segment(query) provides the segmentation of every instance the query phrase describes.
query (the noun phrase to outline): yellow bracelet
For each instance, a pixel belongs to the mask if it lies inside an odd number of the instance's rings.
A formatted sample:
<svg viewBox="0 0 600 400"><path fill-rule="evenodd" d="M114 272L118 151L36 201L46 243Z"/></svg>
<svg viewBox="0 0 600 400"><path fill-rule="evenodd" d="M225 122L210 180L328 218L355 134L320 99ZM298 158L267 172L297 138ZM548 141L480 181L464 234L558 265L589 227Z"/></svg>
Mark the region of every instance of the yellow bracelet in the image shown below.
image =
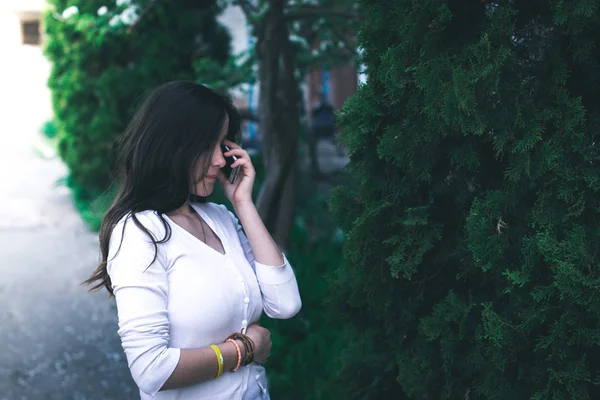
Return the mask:
<svg viewBox="0 0 600 400"><path fill-rule="evenodd" d="M217 345L211 345L210 347L213 349L217 357L218 363L218 371L217 375L215 379L219 378L223 373L224 367L224 360L223 355L220 349Z"/></svg>

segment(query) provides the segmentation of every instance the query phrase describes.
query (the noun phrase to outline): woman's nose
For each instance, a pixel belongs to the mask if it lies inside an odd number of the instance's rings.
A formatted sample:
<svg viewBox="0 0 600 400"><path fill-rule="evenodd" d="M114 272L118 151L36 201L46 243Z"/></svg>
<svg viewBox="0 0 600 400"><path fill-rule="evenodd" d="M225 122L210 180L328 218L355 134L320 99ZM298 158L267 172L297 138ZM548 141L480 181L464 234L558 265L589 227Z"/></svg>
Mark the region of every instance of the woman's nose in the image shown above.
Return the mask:
<svg viewBox="0 0 600 400"><path fill-rule="evenodd" d="M226 165L226 161L223 155L223 153L221 149L220 149L215 152L215 156L213 159L213 165L217 167L222 168Z"/></svg>

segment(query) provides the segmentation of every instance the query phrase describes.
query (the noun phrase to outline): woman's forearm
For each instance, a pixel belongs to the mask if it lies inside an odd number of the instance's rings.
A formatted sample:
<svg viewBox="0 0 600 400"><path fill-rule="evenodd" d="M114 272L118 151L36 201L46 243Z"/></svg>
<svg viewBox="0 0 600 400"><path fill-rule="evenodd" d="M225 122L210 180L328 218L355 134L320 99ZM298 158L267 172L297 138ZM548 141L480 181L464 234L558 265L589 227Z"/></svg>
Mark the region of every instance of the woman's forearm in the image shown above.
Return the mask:
<svg viewBox="0 0 600 400"><path fill-rule="evenodd" d="M214 350L209 347L196 349L181 349L180 354L180 358L176 368L160 390L161 391L180 388L215 379L218 369L218 361ZM217 345L223 354L224 362L223 372L229 371L237 366L238 356L235 345L231 343L222 343ZM245 351L243 343L239 340L235 342L240 346L243 359Z"/></svg>
<svg viewBox="0 0 600 400"><path fill-rule="evenodd" d="M255 261L265 265L276 266L281 266L284 262L282 253L265 226L253 202L248 202L241 204L234 204L234 209L248 239Z"/></svg>

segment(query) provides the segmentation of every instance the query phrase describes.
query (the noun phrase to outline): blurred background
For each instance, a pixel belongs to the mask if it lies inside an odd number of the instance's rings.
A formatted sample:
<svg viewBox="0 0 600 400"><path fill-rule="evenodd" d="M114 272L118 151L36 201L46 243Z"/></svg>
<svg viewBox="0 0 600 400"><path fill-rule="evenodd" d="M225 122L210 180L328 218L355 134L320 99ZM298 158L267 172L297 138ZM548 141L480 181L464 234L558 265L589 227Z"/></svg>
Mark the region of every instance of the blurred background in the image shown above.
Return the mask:
<svg viewBox="0 0 600 400"><path fill-rule="evenodd" d="M258 11L279 1L237 1L69 0L5 0L0 3L0 24L2 145L0 151L2 190L0 205L0 399L134 399L138 396L118 340L114 301L103 291L89 294L80 284L94 269L98 259L97 232L103 214L117 190L112 182L113 144L133 114L138 99L159 84L176 79L194 80L230 94L243 116L242 145L250 151L257 169L256 201L262 216L275 215L268 227L294 264L307 264L297 270L305 309L291 321L264 321L273 332L274 344L271 382L273 398L311 398L307 393L323 392L316 372L318 354L335 339L333 331L315 339L326 319L317 311L325 289L320 282L327 271L340 264L343 235L332 221L326 206L331 188L344 180L343 168L349 159L335 126L336 113L362 80L355 41L356 12L353 2L322 2L331 12L323 15L317 3L294 3L282 12L287 23L277 25L273 16ZM262 69L268 57L282 61L280 75ZM217 191L211 201L227 203L221 192ZM273 97L260 92L267 87L275 88ZM272 186L264 184L269 174L275 174ZM307 379L294 379L304 373Z"/></svg>

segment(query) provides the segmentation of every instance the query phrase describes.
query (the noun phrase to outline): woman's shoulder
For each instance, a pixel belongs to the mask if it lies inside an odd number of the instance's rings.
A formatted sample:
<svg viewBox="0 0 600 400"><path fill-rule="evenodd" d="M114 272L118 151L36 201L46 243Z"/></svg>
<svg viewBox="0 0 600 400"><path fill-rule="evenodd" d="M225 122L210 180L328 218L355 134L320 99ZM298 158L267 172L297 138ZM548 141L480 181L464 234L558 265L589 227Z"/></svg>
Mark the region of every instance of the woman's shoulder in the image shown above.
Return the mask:
<svg viewBox="0 0 600 400"><path fill-rule="evenodd" d="M131 235L136 235L140 233L145 233L144 230L150 232L156 239L160 239L164 236L166 229L163 221L156 211L152 210L143 210L145 211L134 212L129 212L120 219L114 227L112 231L113 235L121 236L122 232Z"/></svg>
<svg viewBox="0 0 600 400"><path fill-rule="evenodd" d="M153 264L155 260L158 260L160 265L166 265L167 255L168 251L160 242L164 239L166 230L163 225L158 213L154 211L148 210L147 211L129 212L118 221L113 228L110 236L107 265L107 272L112 275L115 265L121 265L118 271L135 270L139 268L144 269Z"/></svg>
<svg viewBox="0 0 600 400"><path fill-rule="evenodd" d="M116 225L122 225L126 224L133 219L133 215L141 223L146 227L150 228L158 222L160 221L160 217L159 217L157 212L153 210L143 210L145 211L132 212L128 212L118 221Z"/></svg>

